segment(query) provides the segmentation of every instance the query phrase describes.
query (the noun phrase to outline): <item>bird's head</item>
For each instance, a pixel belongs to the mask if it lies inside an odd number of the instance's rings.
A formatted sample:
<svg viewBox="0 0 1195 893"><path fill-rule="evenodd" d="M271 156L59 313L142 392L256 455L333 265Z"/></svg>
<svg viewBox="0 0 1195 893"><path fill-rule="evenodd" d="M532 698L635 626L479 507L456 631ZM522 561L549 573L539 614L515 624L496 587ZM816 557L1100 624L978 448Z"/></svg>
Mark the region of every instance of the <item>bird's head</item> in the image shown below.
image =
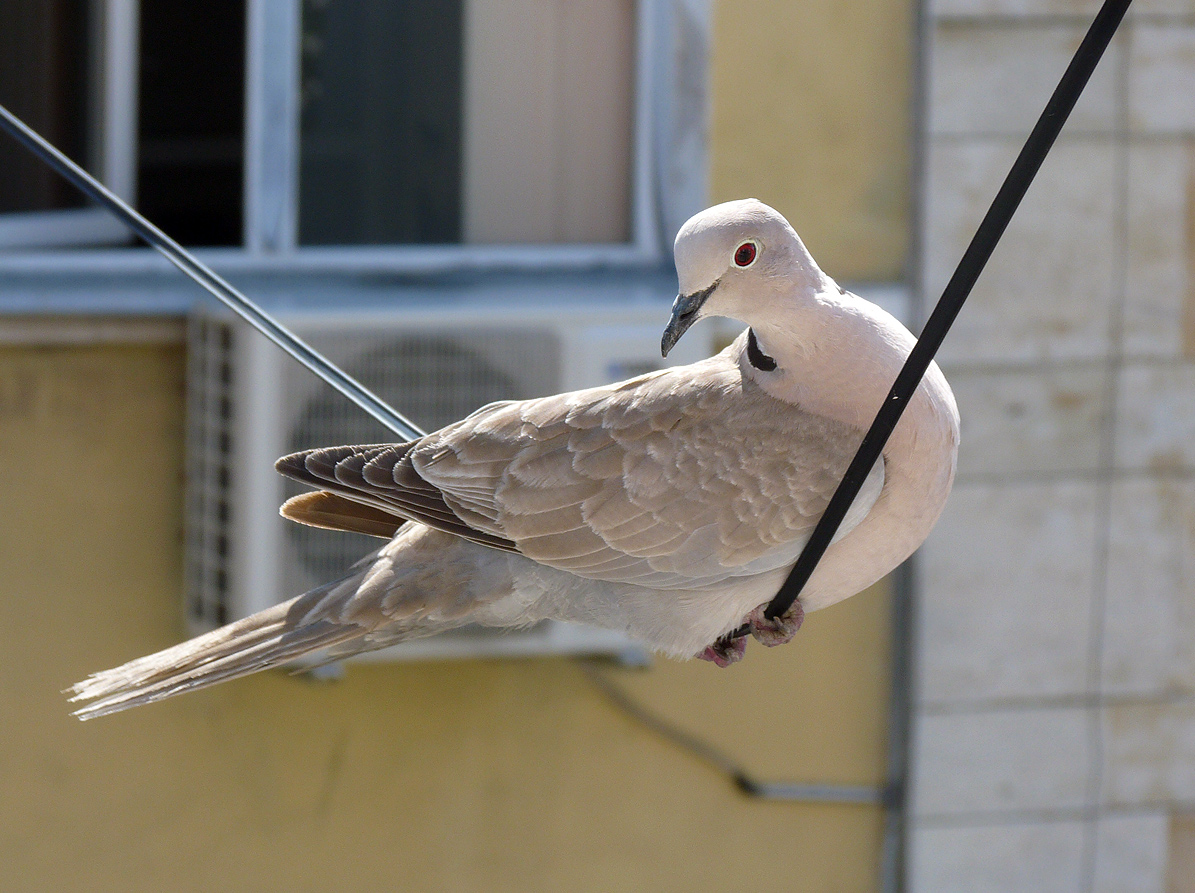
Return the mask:
<svg viewBox="0 0 1195 893"><path fill-rule="evenodd" d="M817 293L827 280L783 215L754 198L718 204L693 216L681 228L675 240L674 253L680 288L660 346L665 357L686 330L699 319L712 316L730 317L750 325L774 319L795 296Z"/></svg>

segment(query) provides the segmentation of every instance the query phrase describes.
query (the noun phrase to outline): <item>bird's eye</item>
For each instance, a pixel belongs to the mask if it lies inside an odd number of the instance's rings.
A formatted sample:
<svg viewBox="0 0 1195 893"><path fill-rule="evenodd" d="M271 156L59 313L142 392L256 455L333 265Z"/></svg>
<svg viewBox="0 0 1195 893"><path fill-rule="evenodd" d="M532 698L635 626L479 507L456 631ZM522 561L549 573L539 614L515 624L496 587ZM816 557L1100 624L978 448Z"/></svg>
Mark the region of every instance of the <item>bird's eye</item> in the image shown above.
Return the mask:
<svg viewBox="0 0 1195 893"><path fill-rule="evenodd" d="M743 268L751 266L755 260L757 255L757 244L752 241L748 241L741 244L736 250L734 256L734 260L736 265Z"/></svg>

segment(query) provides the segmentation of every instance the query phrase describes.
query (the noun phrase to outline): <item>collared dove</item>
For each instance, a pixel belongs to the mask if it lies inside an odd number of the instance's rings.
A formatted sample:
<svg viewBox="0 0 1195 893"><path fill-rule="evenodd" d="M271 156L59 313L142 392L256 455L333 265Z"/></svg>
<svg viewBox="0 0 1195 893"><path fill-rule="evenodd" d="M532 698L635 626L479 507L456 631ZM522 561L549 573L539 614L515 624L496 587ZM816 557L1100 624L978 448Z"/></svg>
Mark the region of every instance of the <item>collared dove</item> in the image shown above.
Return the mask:
<svg viewBox="0 0 1195 893"><path fill-rule="evenodd" d="M389 540L335 582L171 648L92 676L71 689L80 718L99 716L282 664L313 652L331 659L471 624L519 628L549 618L619 630L667 656L707 658L723 666L741 657L745 639L724 638L745 622L765 645L789 641L807 611L829 606L867 587L897 566L925 539L943 507L954 477L959 431L956 404L940 369L932 365L802 595L786 617L766 619L763 611L797 558L914 342L912 335L884 310L843 290L819 269L788 222L772 208L754 199L719 204L691 218L676 236L675 253L680 289L661 342L664 354L698 318L725 315L750 326L718 356L601 387L530 400L499 402L411 443L313 449L281 458L277 470L317 489L286 502L281 513L296 522L373 534Z"/></svg>

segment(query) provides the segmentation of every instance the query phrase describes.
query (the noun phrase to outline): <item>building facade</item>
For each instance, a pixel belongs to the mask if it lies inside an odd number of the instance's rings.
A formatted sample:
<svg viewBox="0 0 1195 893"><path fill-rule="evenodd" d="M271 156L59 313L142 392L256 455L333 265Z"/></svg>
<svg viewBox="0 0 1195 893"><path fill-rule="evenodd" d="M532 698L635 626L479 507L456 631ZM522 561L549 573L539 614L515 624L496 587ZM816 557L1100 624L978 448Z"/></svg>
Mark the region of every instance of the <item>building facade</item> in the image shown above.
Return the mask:
<svg viewBox="0 0 1195 893"><path fill-rule="evenodd" d="M269 673L85 726L69 718L60 690L91 672L173 643L186 635L188 430L188 321L203 293L0 138L0 488L9 509L0 523L0 716L0 871L5 889L171 889L684 890L724 879L756 890L1195 891L1195 288L1192 277L1195 8L1188 0L1138 0L941 351L964 421L957 487L904 592L887 584L812 616L796 641L721 672L705 664L596 665L639 705L715 746L759 778L886 792L886 803L766 802L743 797L723 775L613 707L569 654L357 663L330 683ZM221 0L186 11L160 0L30 1L0 8L0 99L280 316L508 306L557 326L580 306L628 306L663 325L671 298L670 238L688 215L708 203L753 195L784 211L830 275L903 311L914 327L937 296L1098 6L1093 0L841 0L835 3L682 0L345 4ZM641 332L618 325L575 342L555 363L600 368L596 343L632 343ZM347 439L384 436L317 400L308 407ZM397 405L429 414L468 410L397 394Z"/></svg>
<svg viewBox="0 0 1195 893"><path fill-rule="evenodd" d="M963 420L958 482L944 516L921 555L911 889L928 891L966 890L1183 891L1194 890L1195 715L1192 711L1195 571L1194 415L1191 166L1195 45L1191 3L1142 1L1135 3L943 348L941 362L957 395ZM1100 4L1095 2L938 0L925 10L925 95L920 265L922 297L934 300Z"/></svg>
<svg viewBox="0 0 1195 893"><path fill-rule="evenodd" d="M273 672L96 724L74 722L59 691L90 672L174 643L185 635L188 368L187 317L203 293L59 184L5 138L0 149L0 483L11 511L0 526L0 710L10 731L0 746L0 859L5 889L171 889L684 890L730 875L754 889L879 889L899 876L900 811L876 803L770 802L745 798L726 777L615 709L573 658L413 660L354 666L328 684ZM670 238L688 214L709 202L755 194L785 211L832 275L901 294L910 234L912 16L906 3L506 2L339 4L254 0L187 7L148 0L75 4L37 0L0 9L0 98L275 313L509 299L548 312L561 302L620 301L658 312L662 328L671 298ZM735 671L661 661L643 669L597 666L642 705L720 748L760 778L879 791L902 773L889 748L893 635L891 588L880 587L810 619L798 647L753 652Z"/></svg>

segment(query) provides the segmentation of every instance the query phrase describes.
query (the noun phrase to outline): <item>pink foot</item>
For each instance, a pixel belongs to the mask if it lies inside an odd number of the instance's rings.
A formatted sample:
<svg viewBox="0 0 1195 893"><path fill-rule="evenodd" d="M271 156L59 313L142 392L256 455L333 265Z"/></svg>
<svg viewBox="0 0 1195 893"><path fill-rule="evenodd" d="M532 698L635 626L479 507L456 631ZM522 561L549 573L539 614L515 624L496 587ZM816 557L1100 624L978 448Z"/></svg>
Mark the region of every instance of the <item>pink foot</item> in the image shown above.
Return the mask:
<svg viewBox="0 0 1195 893"><path fill-rule="evenodd" d="M786 644L793 638L802 625L804 617L803 607L798 599L783 616L773 619L765 618L766 605L759 606L748 615L747 622L754 637L764 645L770 647Z"/></svg>
<svg viewBox="0 0 1195 893"><path fill-rule="evenodd" d="M733 638L721 638L696 656L700 659L713 662L719 667L725 668L731 664L739 661L744 657L746 648L746 637L737 637Z"/></svg>

